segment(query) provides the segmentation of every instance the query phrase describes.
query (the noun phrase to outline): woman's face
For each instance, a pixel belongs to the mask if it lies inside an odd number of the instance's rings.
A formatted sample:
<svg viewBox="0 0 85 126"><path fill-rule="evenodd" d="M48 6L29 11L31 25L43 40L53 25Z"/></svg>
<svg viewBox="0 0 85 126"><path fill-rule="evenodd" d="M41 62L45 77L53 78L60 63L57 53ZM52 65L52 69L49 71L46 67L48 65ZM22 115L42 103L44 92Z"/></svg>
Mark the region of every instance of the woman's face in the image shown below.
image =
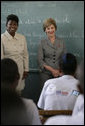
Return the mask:
<svg viewBox="0 0 85 126"><path fill-rule="evenodd" d="M54 25L52 23L50 26L46 27L46 30L45 31L48 37L50 37L55 36L55 32L56 30Z"/></svg>
<svg viewBox="0 0 85 126"><path fill-rule="evenodd" d="M16 21L10 20L9 20L6 26L7 27L7 31L10 33L8 34L15 35L16 30L17 32L18 26L18 25Z"/></svg>

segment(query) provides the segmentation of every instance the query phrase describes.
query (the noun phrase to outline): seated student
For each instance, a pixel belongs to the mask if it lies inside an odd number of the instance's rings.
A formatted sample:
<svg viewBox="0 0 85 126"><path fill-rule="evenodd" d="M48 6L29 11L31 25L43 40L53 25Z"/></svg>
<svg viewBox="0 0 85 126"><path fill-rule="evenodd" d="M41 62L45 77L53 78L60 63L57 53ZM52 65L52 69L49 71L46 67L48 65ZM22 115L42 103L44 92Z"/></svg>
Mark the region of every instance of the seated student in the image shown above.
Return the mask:
<svg viewBox="0 0 85 126"><path fill-rule="evenodd" d="M78 82L79 81L75 78L74 77L77 66L77 62L76 58L73 54L69 53L67 53L62 56L60 61L59 62L60 71L62 72L62 76L58 78L52 79L50 79L46 81L42 91L39 99L38 104L37 104L40 109L49 110L73 110L75 102L79 93L78 90L77 86ZM75 93L76 91L76 95Z"/></svg>
<svg viewBox="0 0 85 126"><path fill-rule="evenodd" d="M2 88L1 93L1 125L30 125L31 123L30 116L27 115L26 107L25 106L22 100L17 93L12 90L8 89L6 89Z"/></svg>
<svg viewBox="0 0 85 126"><path fill-rule="evenodd" d="M79 87L80 94L77 99L73 113L73 115L79 114L77 113L81 111L84 112L84 62L83 60L80 64L80 65L77 70L77 78L79 79L80 83L78 85L78 89Z"/></svg>
<svg viewBox="0 0 85 126"><path fill-rule="evenodd" d="M79 95L75 104L74 109L72 115L73 116L55 116L48 119L44 124L45 125L84 125L84 60L83 63L82 61L78 70L79 72L78 71L79 75L78 73L78 78L80 82L78 86L79 89L81 94Z"/></svg>
<svg viewBox="0 0 85 126"><path fill-rule="evenodd" d="M9 90L17 92L16 91L16 87L18 83L20 75L19 74L17 65L14 60L7 58L5 58L1 60L1 90L5 89L3 90ZM30 118L31 125L41 125L40 118L39 120L38 110L36 106L32 100L30 99L21 98L25 105L27 110L26 109L28 116L28 118Z"/></svg>

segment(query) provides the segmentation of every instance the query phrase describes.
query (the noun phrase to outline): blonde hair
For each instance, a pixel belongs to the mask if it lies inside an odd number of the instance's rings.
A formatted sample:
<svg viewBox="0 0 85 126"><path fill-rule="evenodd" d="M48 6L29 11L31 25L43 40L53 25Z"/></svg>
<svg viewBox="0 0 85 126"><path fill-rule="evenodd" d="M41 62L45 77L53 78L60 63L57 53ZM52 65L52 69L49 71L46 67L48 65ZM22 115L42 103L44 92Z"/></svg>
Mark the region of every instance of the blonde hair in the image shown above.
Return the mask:
<svg viewBox="0 0 85 126"><path fill-rule="evenodd" d="M45 33L46 28L52 24L53 24L56 30L57 30L57 28L56 21L54 19L50 18L49 18L45 20L43 24L43 29Z"/></svg>

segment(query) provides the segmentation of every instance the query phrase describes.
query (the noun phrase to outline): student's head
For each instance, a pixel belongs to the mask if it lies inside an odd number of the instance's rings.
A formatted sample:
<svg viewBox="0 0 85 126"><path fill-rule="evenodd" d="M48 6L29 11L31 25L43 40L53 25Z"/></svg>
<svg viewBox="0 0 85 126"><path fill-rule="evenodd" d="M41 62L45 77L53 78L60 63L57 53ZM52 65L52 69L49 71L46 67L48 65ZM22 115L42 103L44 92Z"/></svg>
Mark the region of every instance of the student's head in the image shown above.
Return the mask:
<svg viewBox="0 0 85 126"><path fill-rule="evenodd" d="M81 62L77 70L77 78L78 78L80 83L79 83L78 87L81 93L84 94L84 60L82 61Z"/></svg>
<svg viewBox="0 0 85 126"><path fill-rule="evenodd" d="M15 63L16 62L9 58L5 58L1 60L1 80L2 86L10 87L17 88L15 87L19 84L18 83L20 77L17 64Z"/></svg>
<svg viewBox="0 0 85 126"><path fill-rule="evenodd" d="M7 30L9 33L10 34L12 35L13 34L17 31L19 20L19 19L16 15L12 14L11 14L7 16L6 26Z"/></svg>
<svg viewBox="0 0 85 126"><path fill-rule="evenodd" d="M44 32L46 32L46 28L50 28L48 27L52 25L53 26L54 26L56 32L57 28L56 21L54 19L50 18L49 18L45 20L43 24L43 28Z"/></svg>
<svg viewBox="0 0 85 126"><path fill-rule="evenodd" d="M69 53L65 53L67 54L64 54L61 58L59 62L59 67L61 71L62 71L64 75L74 75L76 71L77 67L77 62L76 58L73 54Z"/></svg>

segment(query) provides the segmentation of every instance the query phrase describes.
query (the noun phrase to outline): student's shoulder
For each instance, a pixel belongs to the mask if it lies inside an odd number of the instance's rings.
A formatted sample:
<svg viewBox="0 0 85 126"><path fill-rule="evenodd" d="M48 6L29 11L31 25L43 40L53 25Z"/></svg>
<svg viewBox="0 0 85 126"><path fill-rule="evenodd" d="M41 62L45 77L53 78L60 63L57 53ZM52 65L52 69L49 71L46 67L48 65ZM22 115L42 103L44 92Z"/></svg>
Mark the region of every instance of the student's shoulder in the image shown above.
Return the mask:
<svg viewBox="0 0 85 126"><path fill-rule="evenodd" d="M79 101L84 102L84 97L81 93L78 97L76 102L80 103L78 102L81 102Z"/></svg>
<svg viewBox="0 0 85 126"><path fill-rule="evenodd" d="M58 79L56 78L50 78L52 79L49 79L45 82L47 83L54 82Z"/></svg>
<svg viewBox="0 0 85 126"><path fill-rule="evenodd" d="M54 78L52 79L48 79L45 83L44 87L46 88L48 86L56 83L57 79L58 78Z"/></svg>
<svg viewBox="0 0 85 126"><path fill-rule="evenodd" d="M26 107L29 107L30 110L31 108L36 111L37 111L37 107L35 103L32 99L24 98L22 98L23 101Z"/></svg>
<svg viewBox="0 0 85 126"><path fill-rule="evenodd" d="M38 115L38 109L36 105L32 99L22 98L24 104L27 110L27 111L30 115L31 116L32 114L32 118L34 116L35 117L37 113Z"/></svg>
<svg viewBox="0 0 85 126"><path fill-rule="evenodd" d="M31 106L35 106L35 104L32 99L22 98L22 99L25 104L25 105L29 106L27 105Z"/></svg>

